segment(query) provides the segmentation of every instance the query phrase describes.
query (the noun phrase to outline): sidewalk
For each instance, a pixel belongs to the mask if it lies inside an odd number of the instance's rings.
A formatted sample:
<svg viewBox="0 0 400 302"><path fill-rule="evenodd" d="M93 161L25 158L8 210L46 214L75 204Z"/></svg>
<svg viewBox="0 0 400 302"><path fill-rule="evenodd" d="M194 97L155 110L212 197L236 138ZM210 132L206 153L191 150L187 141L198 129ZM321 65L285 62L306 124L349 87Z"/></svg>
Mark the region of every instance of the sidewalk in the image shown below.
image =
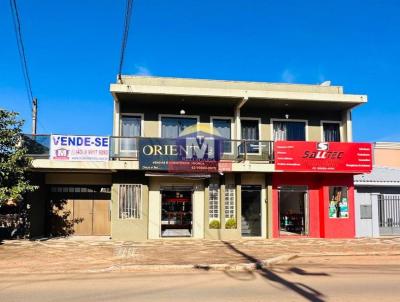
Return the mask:
<svg viewBox="0 0 400 302"><path fill-rule="evenodd" d="M185 268L198 267L206 269L218 267L233 266L240 264L252 264L259 263L268 264L295 256L352 255L400 255L400 237L390 237L386 238L344 239L311 239L307 238L297 239L243 240L225 242L221 241L199 240L156 240L144 242L140 242L101 240L86 240L70 238L53 239L41 241L33 241L17 240L5 241L0 244L0 273L32 273L91 272L121 270L126 268L157 269L163 266L173 268L180 266Z"/></svg>

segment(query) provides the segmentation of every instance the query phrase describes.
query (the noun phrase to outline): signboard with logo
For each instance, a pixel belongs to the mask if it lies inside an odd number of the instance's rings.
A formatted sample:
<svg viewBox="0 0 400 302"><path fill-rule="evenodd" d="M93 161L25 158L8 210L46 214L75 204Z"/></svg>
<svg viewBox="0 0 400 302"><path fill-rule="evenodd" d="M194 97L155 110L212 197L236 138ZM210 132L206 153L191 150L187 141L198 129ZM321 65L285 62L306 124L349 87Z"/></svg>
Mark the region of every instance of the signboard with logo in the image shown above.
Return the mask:
<svg viewBox="0 0 400 302"><path fill-rule="evenodd" d="M51 135L50 152L50 160L77 161L109 161L109 137L99 136L90 136L68 135Z"/></svg>
<svg viewBox="0 0 400 302"><path fill-rule="evenodd" d="M197 172L201 173L208 172L218 172L220 155L223 146L222 141L213 137L197 136L188 136L174 139L164 138L141 138L139 141L139 168L145 170L161 170L173 172Z"/></svg>
<svg viewBox="0 0 400 302"><path fill-rule="evenodd" d="M275 170L294 172L311 172L362 173L369 173L372 169L372 145L369 143L351 143L329 142L316 142L294 141L277 141L274 146L275 164Z"/></svg>

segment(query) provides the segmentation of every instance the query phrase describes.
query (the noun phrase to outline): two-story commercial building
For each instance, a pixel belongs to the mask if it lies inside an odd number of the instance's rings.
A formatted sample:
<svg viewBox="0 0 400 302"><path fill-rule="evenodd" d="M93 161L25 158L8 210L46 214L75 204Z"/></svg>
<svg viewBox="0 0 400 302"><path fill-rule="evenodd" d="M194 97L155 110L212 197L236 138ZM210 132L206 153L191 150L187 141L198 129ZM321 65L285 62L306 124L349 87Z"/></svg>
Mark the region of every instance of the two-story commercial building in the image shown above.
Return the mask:
<svg viewBox="0 0 400 302"><path fill-rule="evenodd" d="M355 236L353 175L371 170L371 144L352 143L352 108L367 102L367 96L345 94L340 86L301 85L132 76L122 76L120 81L109 86L114 102L113 135L109 137L48 135L31 137L30 152L34 159L32 163L32 179L41 187L31 197L32 236L46 234L108 235L117 240L141 240L180 237L207 239L271 238L301 236L334 238Z"/></svg>

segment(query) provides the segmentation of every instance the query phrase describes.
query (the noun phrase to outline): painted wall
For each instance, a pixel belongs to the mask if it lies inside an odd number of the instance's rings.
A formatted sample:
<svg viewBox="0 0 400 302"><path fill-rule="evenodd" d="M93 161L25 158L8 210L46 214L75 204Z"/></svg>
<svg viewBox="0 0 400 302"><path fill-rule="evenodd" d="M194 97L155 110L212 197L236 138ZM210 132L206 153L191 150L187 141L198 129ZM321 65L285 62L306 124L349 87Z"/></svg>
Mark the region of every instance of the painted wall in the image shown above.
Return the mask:
<svg viewBox="0 0 400 302"><path fill-rule="evenodd" d="M121 172L113 174L113 182L111 194L111 236L113 240L129 240L142 241L147 240L148 236L149 207L149 194L147 180L142 171L135 172ZM142 211L140 219L119 219L119 184L142 184Z"/></svg>
<svg viewBox="0 0 400 302"><path fill-rule="evenodd" d="M380 237L379 226L379 219L378 198L379 194L400 194L400 187L383 187L374 186L370 187L366 186L355 186L355 203L356 225L356 237ZM372 205L372 219L361 219L360 210L361 205Z"/></svg>
<svg viewBox="0 0 400 302"><path fill-rule="evenodd" d="M354 191L352 175L338 175L316 174L294 173L273 173L272 201L273 223L273 237L280 237L279 230L279 207L278 186L289 185L308 186L309 217L309 237L336 238L353 238L355 235L354 197ZM349 218L337 219L329 218L329 186L349 186L348 196Z"/></svg>
<svg viewBox="0 0 400 302"><path fill-rule="evenodd" d="M192 101L190 104L186 101L182 103L182 99L176 99L169 97L167 102L161 98L158 102L152 99L150 103L145 103L139 100L140 106L138 106L138 100L130 102L126 101L122 101L120 105L121 116L125 113L144 113L144 136L149 137L159 137L160 132L159 119L159 114L164 114L179 115L180 108L185 108L186 115L198 115L200 124L203 125L210 125L211 116L217 116L234 117L234 107L232 103L224 102L221 105L216 102L212 103L204 103ZM289 119L303 119L308 121L308 127L307 129L309 141L322 141L322 134L321 121L325 120L334 121L338 121L342 123L342 142L347 140L345 128L346 121L343 117L343 112L322 110L318 111L314 110L292 110L286 110L289 115ZM241 117L246 118L261 118L260 133L260 140L272 140L272 128L271 119L284 119L286 112L283 113L282 109L254 106L248 107L246 104L241 110ZM234 139L236 135L236 131L233 131ZM153 110L157 107L157 111Z"/></svg>
<svg viewBox="0 0 400 302"><path fill-rule="evenodd" d="M385 167L400 168L400 149L387 149L375 148L374 151L374 165L377 166Z"/></svg>

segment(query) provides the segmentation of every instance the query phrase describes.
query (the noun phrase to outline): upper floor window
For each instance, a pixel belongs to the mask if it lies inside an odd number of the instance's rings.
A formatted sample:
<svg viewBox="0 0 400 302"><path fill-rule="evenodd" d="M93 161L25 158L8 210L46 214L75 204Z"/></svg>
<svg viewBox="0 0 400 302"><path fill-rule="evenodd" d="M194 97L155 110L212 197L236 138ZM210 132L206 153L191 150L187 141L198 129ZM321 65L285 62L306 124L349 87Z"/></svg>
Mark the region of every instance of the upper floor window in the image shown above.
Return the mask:
<svg viewBox="0 0 400 302"><path fill-rule="evenodd" d="M141 134L141 117L139 116L122 116L121 121L121 136L127 137L131 137L140 136Z"/></svg>
<svg viewBox="0 0 400 302"><path fill-rule="evenodd" d="M273 121L273 138L276 142L278 140L299 141L305 141L306 139L306 122L288 121Z"/></svg>
<svg viewBox="0 0 400 302"><path fill-rule="evenodd" d="M179 137L184 130L189 127L197 124L197 119L195 118L191 118L171 117L162 117L161 120L161 137L164 138L175 138Z"/></svg>
<svg viewBox="0 0 400 302"><path fill-rule="evenodd" d="M340 132L340 123L332 122L324 122L323 125L323 140L326 142L339 142L341 141Z"/></svg>
<svg viewBox="0 0 400 302"><path fill-rule="evenodd" d="M122 138L120 139L121 149L124 152L133 151L137 149L137 144L136 139L132 138L133 137L137 137L141 136L141 117L139 116L122 116L121 119L121 134Z"/></svg>
<svg viewBox="0 0 400 302"><path fill-rule="evenodd" d="M247 140L259 140L259 127L258 120L241 120L241 138Z"/></svg>
<svg viewBox="0 0 400 302"><path fill-rule="evenodd" d="M225 141L224 142L223 149L224 153L231 153L232 149L231 142L231 120L229 119L223 119L217 118L212 120L214 134L223 138L227 140Z"/></svg>
<svg viewBox="0 0 400 302"><path fill-rule="evenodd" d="M248 153L257 153L260 151L260 147L258 143L254 141L259 141L259 121L257 120L241 120L241 138L251 142L245 142L245 149L243 143L240 148L240 152L243 153L246 151Z"/></svg>

